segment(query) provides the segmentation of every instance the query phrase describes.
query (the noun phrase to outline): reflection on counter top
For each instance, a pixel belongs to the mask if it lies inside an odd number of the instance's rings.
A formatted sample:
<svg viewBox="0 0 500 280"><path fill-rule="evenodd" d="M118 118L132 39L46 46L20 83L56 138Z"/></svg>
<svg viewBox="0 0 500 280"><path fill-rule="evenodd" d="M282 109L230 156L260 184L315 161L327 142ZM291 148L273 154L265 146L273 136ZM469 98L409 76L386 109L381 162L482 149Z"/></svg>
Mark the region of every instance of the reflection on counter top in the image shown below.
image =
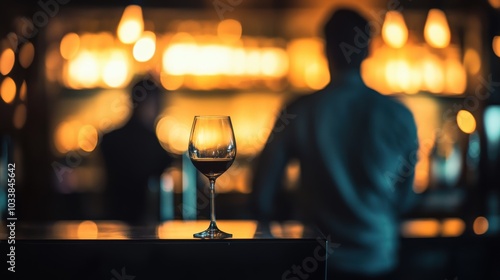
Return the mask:
<svg viewBox="0 0 500 280"><path fill-rule="evenodd" d="M193 220L189 221L179 220L166 221L157 225L143 226L131 226L123 222L117 221L66 220L43 224L16 223L15 238L28 240L33 239L91 240L95 239L102 240L147 239L194 239L192 234L204 229L209 221L203 220ZM304 225L297 221L271 222L269 225L269 234L263 233L259 229L257 221L249 220L220 220L218 223L219 227L225 229L229 232L233 233L233 239L249 239L272 238L286 239L315 238L323 235L312 229L305 228ZM2 225L0 232L0 239L7 239L9 235L6 225Z"/></svg>
<svg viewBox="0 0 500 280"><path fill-rule="evenodd" d="M121 221L107 220L64 220L42 224L16 222L15 239L36 239L89 240L118 240L133 239L180 240L193 239L193 233L203 230L210 221L204 220L172 220L163 222L157 225L143 226L131 226ZM443 219L428 218L405 220L401 226L400 233L403 238L447 238L464 236L469 232L476 236L494 234L488 230L488 221L483 217L477 217L469 230L464 220L451 217ZM296 239L313 238L324 235L320 232L297 221L291 221L272 222L266 227L253 220L219 220L218 226L233 234L233 239L261 239L265 238L284 239ZM7 226L3 223L0 229L0 239L7 239L9 234Z"/></svg>
<svg viewBox="0 0 500 280"><path fill-rule="evenodd" d="M5 223L0 226L0 252L12 252L12 262L2 262L15 268L17 279L29 279L34 271L48 279L117 279L124 275L139 279L206 279L208 274L210 279L281 279L282 275L305 260L314 260L315 269L308 271L308 280L324 280L326 275L326 256L328 241L319 231L309 231L307 227L295 221L272 223L265 227L252 220L218 220L218 227L233 234L233 238L208 240L195 239L192 234L207 228L208 220L172 220L157 224L141 226L131 226L118 221L92 220L64 220L47 223L30 224L26 221L16 221L12 233ZM15 244L2 241L14 234ZM269 234L262 234L261 229L269 229ZM318 256L316 261L312 256Z"/></svg>

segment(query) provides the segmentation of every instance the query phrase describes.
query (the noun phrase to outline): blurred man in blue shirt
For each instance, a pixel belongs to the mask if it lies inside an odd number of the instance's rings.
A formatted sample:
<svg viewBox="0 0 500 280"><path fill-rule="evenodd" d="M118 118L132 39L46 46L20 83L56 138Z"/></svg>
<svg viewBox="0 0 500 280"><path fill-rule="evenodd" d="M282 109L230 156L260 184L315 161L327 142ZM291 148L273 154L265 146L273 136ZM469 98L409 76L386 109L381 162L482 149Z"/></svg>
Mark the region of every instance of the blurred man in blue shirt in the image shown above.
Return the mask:
<svg viewBox="0 0 500 280"><path fill-rule="evenodd" d="M332 242L340 244L328 258L328 276L332 279L386 279L396 271L398 263L399 217L413 203L415 194L412 189L418 147L417 130L412 113L402 104L369 88L364 84L360 74L361 63L367 56L370 33L368 22L354 10L338 9L325 24L324 31L331 80L329 84L323 89L310 95L303 96L286 106L286 114L291 117L284 122L278 118L273 132L260 156L254 175L253 192L257 218L264 221L272 219L275 208L275 201L288 161L296 158L300 163L300 185L293 204L298 208L305 221L317 225Z"/></svg>

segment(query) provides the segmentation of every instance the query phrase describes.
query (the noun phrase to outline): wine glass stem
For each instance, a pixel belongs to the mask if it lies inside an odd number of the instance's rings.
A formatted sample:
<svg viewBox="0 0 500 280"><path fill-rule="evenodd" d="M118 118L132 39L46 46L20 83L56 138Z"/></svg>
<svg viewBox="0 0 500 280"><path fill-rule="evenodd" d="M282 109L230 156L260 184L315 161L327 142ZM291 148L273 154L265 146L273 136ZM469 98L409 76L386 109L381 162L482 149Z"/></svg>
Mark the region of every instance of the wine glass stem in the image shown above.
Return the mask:
<svg viewBox="0 0 500 280"><path fill-rule="evenodd" d="M216 221L215 214L215 207L214 203L215 193L215 179L209 179L210 183L210 210L211 214L210 216L211 220L211 224L215 225L215 219Z"/></svg>

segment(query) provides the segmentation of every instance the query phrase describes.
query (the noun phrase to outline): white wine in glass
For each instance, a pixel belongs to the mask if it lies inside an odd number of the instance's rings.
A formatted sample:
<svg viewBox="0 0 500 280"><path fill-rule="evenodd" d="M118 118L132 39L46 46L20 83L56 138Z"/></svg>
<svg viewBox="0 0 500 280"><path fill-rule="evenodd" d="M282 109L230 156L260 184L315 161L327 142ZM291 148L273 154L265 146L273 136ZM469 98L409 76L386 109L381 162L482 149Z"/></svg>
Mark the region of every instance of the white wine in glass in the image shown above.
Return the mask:
<svg viewBox="0 0 500 280"><path fill-rule="evenodd" d="M202 232L196 233L192 236L198 238L219 239L232 237L232 234L219 230L216 223L214 199L215 193L215 185L216 179L226 171L232 164L236 155L236 144L231 121L229 116L195 116L191 131L188 150L189 156L194 166L209 179L210 197L210 224L208 228Z"/></svg>

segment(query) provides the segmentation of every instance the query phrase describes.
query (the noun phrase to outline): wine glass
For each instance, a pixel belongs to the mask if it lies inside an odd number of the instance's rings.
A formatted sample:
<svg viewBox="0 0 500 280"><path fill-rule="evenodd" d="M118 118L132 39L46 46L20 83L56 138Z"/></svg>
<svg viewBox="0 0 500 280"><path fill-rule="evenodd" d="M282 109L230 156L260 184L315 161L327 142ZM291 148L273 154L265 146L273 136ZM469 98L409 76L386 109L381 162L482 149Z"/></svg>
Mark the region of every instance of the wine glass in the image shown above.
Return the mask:
<svg viewBox="0 0 500 280"><path fill-rule="evenodd" d="M232 234L219 230L216 223L214 199L215 193L215 180L222 174L232 165L236 155L236 144L231 121L229 116L195 116L192 126L189 142L188 153L192 162L197 169L209 179L210 197L210 224L208 228L201 232L192 235L197 238L203 238L218 239L232 237Z"/></svg>

